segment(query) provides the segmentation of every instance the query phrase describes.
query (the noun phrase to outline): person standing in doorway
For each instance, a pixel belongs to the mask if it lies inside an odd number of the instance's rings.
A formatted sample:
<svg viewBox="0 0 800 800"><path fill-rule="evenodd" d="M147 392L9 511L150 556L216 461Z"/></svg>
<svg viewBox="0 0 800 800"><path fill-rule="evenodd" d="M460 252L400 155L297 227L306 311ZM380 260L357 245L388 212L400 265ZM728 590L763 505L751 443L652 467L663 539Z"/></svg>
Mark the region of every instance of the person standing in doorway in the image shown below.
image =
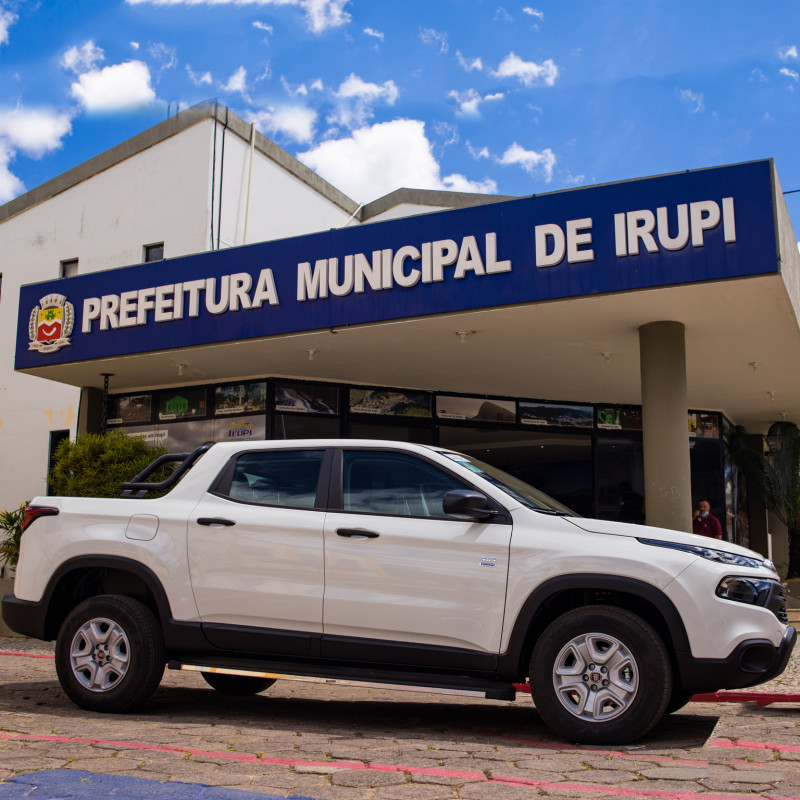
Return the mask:
<svg viewBox="0 0 800 800"><path fill-rule="evenodd" d="M706 499L701 499L698 503L693 516L693 533L720 540L723 538L721 525L718 519L710 513L710 502Z"/></svg>

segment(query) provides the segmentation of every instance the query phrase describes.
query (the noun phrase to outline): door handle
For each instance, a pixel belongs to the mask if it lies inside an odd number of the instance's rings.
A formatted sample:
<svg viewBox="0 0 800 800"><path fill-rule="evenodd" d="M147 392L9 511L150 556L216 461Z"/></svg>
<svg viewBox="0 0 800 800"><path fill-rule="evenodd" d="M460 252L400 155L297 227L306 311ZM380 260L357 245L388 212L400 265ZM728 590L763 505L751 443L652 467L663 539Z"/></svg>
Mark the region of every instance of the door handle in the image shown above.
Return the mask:
<svg viewBox="0 0 800 800"><path fill-rule="evenodd" d="M380 534L376 532L367 530L342 528L336 530L337 535L342 537L363 539L374 538L378 538Z"/></svg>
<svg viewBox="0 0 800 800"><path fill-rule="evenodd" d="M197 524L205 526L231 526L235 525L235 522L231 520L223 518L207 518L203 517L197 519Z"/></svg>

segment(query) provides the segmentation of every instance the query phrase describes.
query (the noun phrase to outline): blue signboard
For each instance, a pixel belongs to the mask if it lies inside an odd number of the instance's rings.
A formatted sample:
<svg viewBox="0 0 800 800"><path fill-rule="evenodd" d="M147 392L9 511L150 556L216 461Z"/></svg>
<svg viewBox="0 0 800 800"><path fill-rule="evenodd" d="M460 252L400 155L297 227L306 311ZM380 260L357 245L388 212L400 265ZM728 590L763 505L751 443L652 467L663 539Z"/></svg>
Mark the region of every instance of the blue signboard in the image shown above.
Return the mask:
<svg viewBox="0 0 800 800"><path fill-rule="evenodd" d="M770 161L763 161L586 188L324 232L25 286L21 289L16 351L17 369L371 322L482 308L778 272Z"/></svg>

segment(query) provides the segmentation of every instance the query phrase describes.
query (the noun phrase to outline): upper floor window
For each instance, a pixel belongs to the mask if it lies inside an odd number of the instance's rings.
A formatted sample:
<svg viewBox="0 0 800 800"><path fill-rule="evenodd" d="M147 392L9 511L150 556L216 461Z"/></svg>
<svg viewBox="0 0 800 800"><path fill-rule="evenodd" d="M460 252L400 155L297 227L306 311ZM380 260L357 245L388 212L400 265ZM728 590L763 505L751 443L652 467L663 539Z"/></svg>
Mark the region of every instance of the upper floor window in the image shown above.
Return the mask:
<svg viewBox="0 0 800 800"><path fill-rule="evenodd" d="M78 273L78 266L79 262L77 258L73 259L63 260L60 263L59 278L68 278L76 276Z"/></svg>
<svg viewBox="0 0 800 800"><path fill-rule="evenodd" d="M143 261L146 263L156 261L163 260L164 256L164 242L144 246L143 253Z"/></svg>

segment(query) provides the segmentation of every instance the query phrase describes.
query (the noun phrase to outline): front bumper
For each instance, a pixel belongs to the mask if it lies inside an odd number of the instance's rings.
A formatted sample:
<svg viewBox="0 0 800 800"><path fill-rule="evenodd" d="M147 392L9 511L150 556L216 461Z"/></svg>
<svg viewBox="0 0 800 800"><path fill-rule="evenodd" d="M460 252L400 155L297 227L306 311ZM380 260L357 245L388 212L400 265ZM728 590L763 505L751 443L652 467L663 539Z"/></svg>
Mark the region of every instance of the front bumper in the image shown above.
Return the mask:
<svg viewBox="0 0 800 800"><path fill-rule="evenodd" d="M693 658L691 654L678 652L676 656L681 684L685 690L700 693L714 692L721 689L734 689L745 688L769 681L782 673L786 667L796 642L797 634L794 626L788 626L778 646L765 639L752 639L741 642L726 659Z"/></svg>

